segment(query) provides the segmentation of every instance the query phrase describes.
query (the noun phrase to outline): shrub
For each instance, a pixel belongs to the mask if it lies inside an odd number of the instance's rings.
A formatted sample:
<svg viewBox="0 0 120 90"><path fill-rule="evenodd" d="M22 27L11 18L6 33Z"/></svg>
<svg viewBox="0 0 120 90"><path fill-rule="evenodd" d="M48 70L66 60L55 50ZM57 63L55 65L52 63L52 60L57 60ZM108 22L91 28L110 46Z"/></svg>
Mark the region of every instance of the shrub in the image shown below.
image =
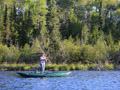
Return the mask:
<svg viewBox="0 0 120 90"><path fill-rule="evenodd" d="M70 65L70 70L75 70L75 65L73 64Z"/></svg>
<svg viewBox="0 0 120 90"><path fill-rule="evenodd" d="M106 67L109 69L113 70L114 69L114 65L112 64L105 64L105 68Z"/></svg>
<svg viewBox="0 0 120 90"><path fill-rule="evenodd" d="M70 66L65 64L64 64L62 65L61 66L61 71L65 71L65 70L69 71L70 70Z"/></svg>
<svg viewBox="0 0 120 90"><path fill-rule="evenodd" d="M30 69L30 66L24 66L24 70L26 70Z"/></svg>
<svg viewBox="0 0 120 90"><path fill-rule="evenodd" d="M94 47L94 59L97 63L102 62L104 63L106 59L106 53L107 45L104 45L107 43L105 42L104 41L99 39Z"/></svg>
<svg viewBox="0 0 120 90"><path fill-rule="evenodd" d="M74 62L79 62L80 58L80 47L74 44L72 39L68 39L70 40L64 40L62 43L63 48L64 46L64 51L66 56L64 57L67 57L68 61L66 62L70 64Z"/></svg>
<svg viewBox="0 0 120 90"><path fill-rule="evenodd" d="M86 65L81 64L77 64L75 68L77 69L75 70L88 70L88 66Z"/></svg>
<svg viewBox="0 0 120 90"><path fill-rule="evenodd" d="M9 61L10 63L14 63L18 61L20 57L20 53L18 49L14 46L13 46L11 47L10 48L10 56Z"/></svg>
<svg viewBox="0 0 120 90"><path fill-rule="evenodd" d="M86 64L89 63L93 63L95 61L93 61L95 56L94 55L94 48L90 45L84 45L82 46L81 47L81 55L80 56L82 60L82 63Z"/></svg>
<svg viewBox="0 0 120 90"><path fill-rule="evenodd" d="M46 70L53 70L55 68L53 67L57 65L52 64L48 64L45 66Z"/></svg>
<svg viewBox="0 0 120 90"><path fill-rule="evenodd" d="M20 51L21 53L19 61L20 62L30 63L31 57L30 59L31 50L30 46L27 44L25 44L24 48L21 48Z"/></svg>
<svg viewBox="0 0 120 90"><path fill-rule="evenodd" d="M58 66L54 66L53 70L55 71L59 71L59 67Z"/></svg>
<svg viewBox="0 0 120 90"><path fill-rule="evenodd" d="M10 51L8 47L6 45L0 44L0 63L7 62L8 62L8 60L10 56Z"/></svg>

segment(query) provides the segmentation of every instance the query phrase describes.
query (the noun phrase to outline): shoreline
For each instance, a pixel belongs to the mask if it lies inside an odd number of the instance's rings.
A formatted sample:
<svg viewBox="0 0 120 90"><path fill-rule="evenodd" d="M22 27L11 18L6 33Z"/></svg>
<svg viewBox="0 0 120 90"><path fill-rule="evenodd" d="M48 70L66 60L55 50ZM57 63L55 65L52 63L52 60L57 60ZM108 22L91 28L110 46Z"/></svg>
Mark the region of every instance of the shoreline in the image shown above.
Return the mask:
<svg viewBox="0 0 120 90"><path fill-rule="evenodd" d="M120 70L120 66L119 68L115 68L113 64L98 65L96 64L84 64L86 65L82 64L57 64L59 65L55 64L47 64L46 63L45 70L50 71L68 71L72 70L70 71L78 70L82 70L83 71L88 70L99 71L103 71L116 70ZM34 69L37 65L39 72L40 70L41 69L39 64L33 64L35 65L31 64L0 64L0 71L34 71Z"/></svg>

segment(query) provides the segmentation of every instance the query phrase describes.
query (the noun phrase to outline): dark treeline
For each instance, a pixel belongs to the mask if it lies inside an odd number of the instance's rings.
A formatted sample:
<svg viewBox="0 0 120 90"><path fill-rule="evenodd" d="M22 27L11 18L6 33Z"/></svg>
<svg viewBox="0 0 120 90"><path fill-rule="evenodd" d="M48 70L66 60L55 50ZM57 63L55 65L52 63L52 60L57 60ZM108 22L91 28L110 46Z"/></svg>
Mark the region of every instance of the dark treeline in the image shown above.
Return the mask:
<svg viewBox="0 0 120 90"><path fill-rule="evenodd" d="M101 64L106 62L113 63L118 62L111 58L115 57L118 53L120 45L120 0L0 0L0 63L8 62L9 63L34 63L39 62L40 51L44 51L45 52L48 59L49 59L49 63L81 63L85 64L90 63L88 64L94 63Z"/></svg>

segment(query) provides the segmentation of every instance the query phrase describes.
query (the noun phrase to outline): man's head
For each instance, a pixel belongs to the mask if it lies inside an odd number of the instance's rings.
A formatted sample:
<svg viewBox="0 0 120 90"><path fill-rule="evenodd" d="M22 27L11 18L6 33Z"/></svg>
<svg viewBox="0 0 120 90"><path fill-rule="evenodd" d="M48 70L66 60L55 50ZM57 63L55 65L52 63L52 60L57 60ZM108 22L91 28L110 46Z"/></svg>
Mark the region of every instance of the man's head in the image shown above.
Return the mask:
<svg viewBox="0 0 120 90"><path fill-rule="evenodd" d="M42 52L41 51L41 55L44 55L46 53Z"/></svg>

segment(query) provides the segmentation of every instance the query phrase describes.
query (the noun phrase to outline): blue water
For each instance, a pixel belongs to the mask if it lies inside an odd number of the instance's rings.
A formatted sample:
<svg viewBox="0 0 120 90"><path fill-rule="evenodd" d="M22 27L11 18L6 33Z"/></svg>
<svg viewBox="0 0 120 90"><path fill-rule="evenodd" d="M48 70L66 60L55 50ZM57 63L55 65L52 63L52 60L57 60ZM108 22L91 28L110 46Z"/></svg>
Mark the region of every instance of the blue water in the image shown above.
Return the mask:
<svg viewBox="0 0 120 90"><path fill-rule="evenodd" d="M65 77L53 77L35 78L24 78L18 75L17 74L16 72L12 71L1 71L0 74L0 90L120 90L120 71L71 71L71 74L69 76Z"/></svg>

